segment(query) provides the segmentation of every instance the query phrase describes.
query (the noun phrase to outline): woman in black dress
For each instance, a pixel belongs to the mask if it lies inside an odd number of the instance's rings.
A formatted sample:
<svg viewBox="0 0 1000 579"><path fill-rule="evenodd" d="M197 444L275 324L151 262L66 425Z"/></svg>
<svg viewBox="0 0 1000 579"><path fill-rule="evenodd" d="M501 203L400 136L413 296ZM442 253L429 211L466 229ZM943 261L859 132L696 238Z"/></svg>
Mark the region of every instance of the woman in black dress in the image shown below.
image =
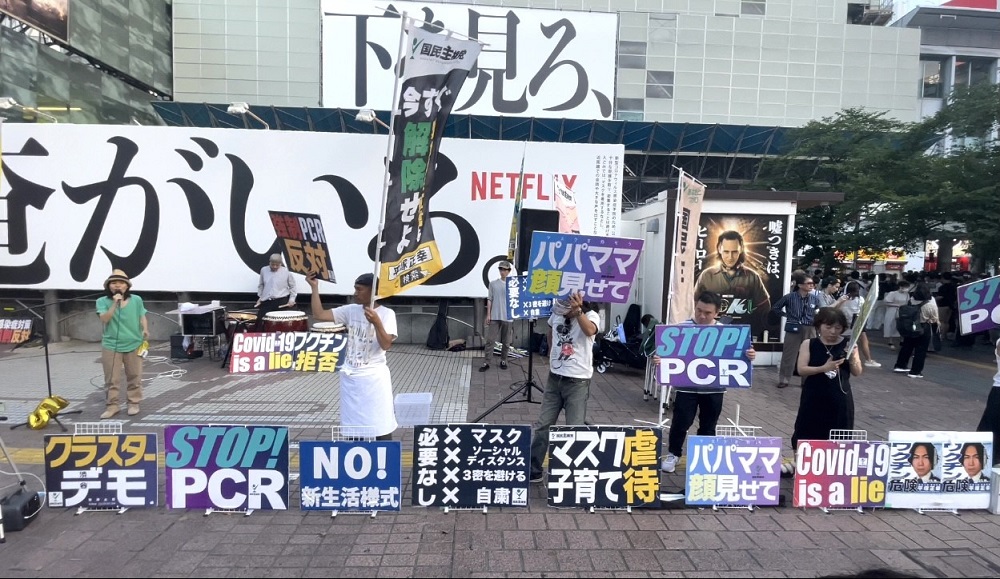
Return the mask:
<svg viewBox="0 0 1000 579"><path fill-rule="evenodd" d="M847 327L846 315L839 309L824 306L813 316L818 335L800 346L797 363L797 371L804 379L798 412L791 441L793 450L797 449L798 440L828 440L831 429L854 429L854 404L849 377L862 375L862 367L856 346L849 354L845 350L849 338L841 335Z"/></svg>

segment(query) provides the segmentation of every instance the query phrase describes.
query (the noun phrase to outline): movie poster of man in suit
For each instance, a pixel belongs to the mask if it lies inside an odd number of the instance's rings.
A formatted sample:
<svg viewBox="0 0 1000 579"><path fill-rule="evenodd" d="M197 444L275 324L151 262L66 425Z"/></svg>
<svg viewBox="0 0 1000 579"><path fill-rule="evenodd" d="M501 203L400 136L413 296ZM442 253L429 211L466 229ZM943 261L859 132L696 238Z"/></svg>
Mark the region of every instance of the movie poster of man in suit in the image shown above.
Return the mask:
<svg viewBox="0 0 1000 579"><path fill-rule="evenodd" d="M788 219L786 215L738 215L701 213L697 247L695 297L705 290L720 293L724 302L719 316L730 319L733 324L750 324L754 342L778 342L780 338L779 324L768 325L767 315L772 303L784 294L784 267L788 237L787 227Z"/></svg>

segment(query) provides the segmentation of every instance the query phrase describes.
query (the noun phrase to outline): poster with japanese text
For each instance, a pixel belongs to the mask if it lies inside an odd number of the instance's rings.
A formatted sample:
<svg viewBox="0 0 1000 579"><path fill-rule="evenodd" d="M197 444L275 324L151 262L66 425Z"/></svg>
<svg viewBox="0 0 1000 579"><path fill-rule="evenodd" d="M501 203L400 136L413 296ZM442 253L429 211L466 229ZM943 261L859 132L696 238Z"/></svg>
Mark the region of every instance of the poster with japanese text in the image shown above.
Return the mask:
<svg viewBox="0 0 1000 579"><path fill-rule="evenodd" d="M167 425L165 429L165 456L166 498L168 508L182 509L186 508L232 510L286 510L288 506L289 488L288 484L289 450L288 428L280 426L208 425Z"/></svg>
<svg viewBox="0 0 1000 579"><path fill-rule="evenodd" d="M959 286L958 293L959 324L961 333L967 335L981 332L1000 327L1000 276L995 276L990 278Z"/></svg>
<svg viewBox="0 0 1000 579"><path fill-rule="evenodd" d="M33 320L29 318L0 318L0 344L18 344L29 340L31 336L32 324Z"/></svg>
<svg viewBox="0 0 1000 579"><path fill-rule="evenodd" d="M509 319L546 319L551 315L553 299L549 297L536 295L529 292L528 276L509 275L506 279L507 285L507 315Z"/></svg>
<svg viewBox="0 0 1000 579"><path fill-rule="evenodd" d="M469 71L474 67L481 48L477 41L462 39L425 30L412 20L404 18L404 37L400 39L405 49L400 74L398 93L391 109L394 113L391 128L391 154L387 169L384 220L380 238L378 279L376 285L377 296L383 298L395 295L426 282L444 267L429 215L430 188L438 166L437 159L447 119Z"/></svg>
<svg viewBox="0 0 1000 579"><path fill-rule="evenodd" d="M386 135L151 126L8 123L3 129L0 203L6 204L7 239L0 247L0 287L24 290L70 289L88 292L101 287L112 268L123 268L141 292L253 293L257 290L260 268L283 249L268 213L272 210L319 216L337 264L338 282L324 284L323 294L353 296L356 275L375 271L374 259L381 213L385 169ZM576 192L578 216L583 233L608 236L620 234L621 169L624 145L494 141L444 138L441 143L435 172L427 190L430 199L427 210L444 268L428 282L409 291L407 295L427 297L486 297L484 278L499 256L484 249L507 247L510 227L504 218L512 209L522 156L526 154L523 193L524 209L553 209L552 175L557 175ZM311 291L303 276L294 276L300 297ZM177 256L191 256L179 276Z"/></svg>
<svg viewBox="0 0 1000 579"><path fill-rule="evenodd" d="M959 509L985 509L989 506L993 457L992 433L986 432L917 431L890 431L888 438L890 446L888 484L885 506L889 508L927 509L932 508Z"/></svg>
<svg viewBox="0 0 1000 579"><path fill-rule="evenodd" d="M659 382L677 388L696 390L700 388L750 388L752 381L752 364L748 354L751 344L750 325L706 325L682 324L678 325L659 325L655 326L656 353L660 358L657 375Z"/></svg>
<svg viewBox="0 0 1000 579"><path fill-rule="evenodd" d="M872 508L884 506L889 466L889 444L884 442L819 440L803 440L798 443L793 490L794 507L829 508Z"/></svg>
<svg viewBox="0 0 1000 579"><path fill-rule="evenodd" d="M287 268L290 272L301 274L306 277L313 276L336 284L336 279L333 269L330 251L325 232L319 215L312 214L268 211L276 235L281 246Z"/></svg>
<svg viewBox="0 0 1000 579"><path fill-rule="evenodd" d="M346 346L348 334L344 332L338 333L308 332L277 332L263 333L248 332L234 334L232 342L230 358L230 373L252 373L282 371L321 372L336 372L343 364L342 352Z"/></svg>
<svg viewBox="0 0 1000 579"><path fill-rule="evenodd" d="M403 12L420 19L420 26L437 33L442 27L457 33L456 37L480 38L488 44L458 97L455 113L490 116L611 120L615 90L618 14L611 12L533 9L506 2L504 7L470 3L395 1L386 4L375 0L324 0L322 30L322 104L329 108L390 110L399 35L399 14Z"/></svg>
<svg viewBox="0 0 1000 579"><path fill-rule="evenodd" d="M687 455L685 503L689 505L770 506L778 505L780 480L782 439L778 437L737 437L689 436L687 440Z"/></svg>
<svg viewBox="0 0 1000 579"><path fill-rule="evenodd" d="M401 442L397 441L356 441L342 442L320 441L301 441L299 451L300 471L301 509L342 512L399 511L401 506L402 486Z"/></svg>
<svg viewBox="0 0 1000 579"><path fill-rule="evenodd" d="M628 303L644 241L639 239L604 237L535 231L532 236L528 267L529 293L554 298L566 298L571 292L584 291L584 300L605 303Z"/></svg>
<svg viewBox="0 0 1000 579"><path fill-rule="evenodd" d="M775 342L780 341L780 327L776 324L768 324L767 315L772 304L785 293L785 261L791 236L787 230L788 219L787 215L737 215L710 213L701 213L697 243L694 297L705 291L719 293L723 299L720 315L730 317L734 323L751 325L754 342L768 341Z"/></svg>
<svg viewBox="0 0 1000 579"><path fill-rule="evenodd" d="M549 432L547 492L549 506L572 506L606 508L647 507L659 507L659 464L662 435L661 429L634 427L604 426L553 426Z"/></svg>
<svg viewBox="0 0 1000 579"><path fill-rule="evenodd" d="M68 435L46 435L44 452L47 500L50 507L76 507L92 509L114 509L157 506L158 502L157 438L155 434L135 434Z"/></svg>
<svg viewBox="0 0 1000 579"><path fill-rule="evenodd" d="M428 506L458 508L509 507L526 507L528 502L531 430L527 425L443 424L439 425L421 425L414 427L412 506Z"/></svg>

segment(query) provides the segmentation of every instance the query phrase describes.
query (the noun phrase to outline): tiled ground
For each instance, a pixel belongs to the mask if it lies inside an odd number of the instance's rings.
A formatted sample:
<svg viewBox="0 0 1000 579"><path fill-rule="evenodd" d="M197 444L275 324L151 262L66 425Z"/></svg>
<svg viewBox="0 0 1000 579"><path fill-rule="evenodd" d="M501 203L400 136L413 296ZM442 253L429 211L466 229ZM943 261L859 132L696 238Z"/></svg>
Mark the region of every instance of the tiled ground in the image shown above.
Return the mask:
<svg viewBox="0 0 1000 579"><path fill-rule="evenodd" d="M588 512L547 507L541 486L534 486L528 509L492 509L488 514L410 507L372 517L300 513L296 495L289 511L237 516L165 509L131 510L123 515L89 514L74 516L72 511L47 509L25 531L9 534L0 549L0 574L13 577L208 576L394 576L749 577L815 576L884 566L922 576L997 576L1000 572L1000 528L997 517L985 511L965 511L959 515L892 510L865 513L807 511L786 506L753 511L696 509L670 502L659 510ZM186 374L173 378L161 374L149 383L141 417L124 428L155 431L170 422L268 421L290 424L294 440L326 438L336 421L336 379L304 375L234 376L218 368L219 363L202 359L183 364ZM858 423L878 439L890 429L969 429L977 424L995 366L986 348L929 359L925 380L913 380L890 373L889 351L876 345L875 354L887 367L869 370L855 383ZM434 392L434 420L468 421L478 416L527 378L527 359L513 361L509 370L478 373L477 352L434 352L410 345L389 352L396 392ZM741 423L761 426L763 434L788 437L801 392L797 387L776 390L774 369L757 368L753 390L727 393L723 420L740 415ZM70 399L86 420L94 420L103 405L95 344L54 344L52 359L53 391ZM594 377L588 419L591 423L624 424L656 419L656 401L643 401L641 372L616 369ZM7 416L17 421L45 394L44 362L37 349L0 353L0 400L7 400ZM39 474L42 435L59 431L52 425L46 431L2 430L3 438L26 471ZM531 424L539 408L517 396L484 418L489 423ZM665 491L682 488L682 468L662 478ZM544 385L548 365L536 357L532 373L537 384ZM412 446L408 430L400 430L405 455ZM409 480L412 462L404 458L404 484ZM782 493L790 503L791 485L783 480ZM149 365L148 376L171 368ZM12 480L0 474L0 487Z"/></svg>

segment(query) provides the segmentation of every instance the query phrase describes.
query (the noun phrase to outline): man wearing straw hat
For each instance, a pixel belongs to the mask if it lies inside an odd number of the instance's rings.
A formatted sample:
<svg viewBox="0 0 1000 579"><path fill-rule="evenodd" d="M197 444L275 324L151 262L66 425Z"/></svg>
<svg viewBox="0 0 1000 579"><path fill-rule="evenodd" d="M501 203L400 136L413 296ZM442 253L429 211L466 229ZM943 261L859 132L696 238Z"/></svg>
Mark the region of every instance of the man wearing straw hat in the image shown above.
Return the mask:
<svg viewBox="0 0 1000 579"><path fill-rule="evenodd" d="M135 417L140 411L139 405L142 399L142 358L138 352L149 336L145 307L141 298L130 293L132 285L124 271L115 269L103 284L107 294L96 301L96 310L103 325L102 344L102 362L106 395L106 410L101 414L100 419L110 419L120 412L120 388L121 370L124 369L126 384L127 414Z"/></svg>

